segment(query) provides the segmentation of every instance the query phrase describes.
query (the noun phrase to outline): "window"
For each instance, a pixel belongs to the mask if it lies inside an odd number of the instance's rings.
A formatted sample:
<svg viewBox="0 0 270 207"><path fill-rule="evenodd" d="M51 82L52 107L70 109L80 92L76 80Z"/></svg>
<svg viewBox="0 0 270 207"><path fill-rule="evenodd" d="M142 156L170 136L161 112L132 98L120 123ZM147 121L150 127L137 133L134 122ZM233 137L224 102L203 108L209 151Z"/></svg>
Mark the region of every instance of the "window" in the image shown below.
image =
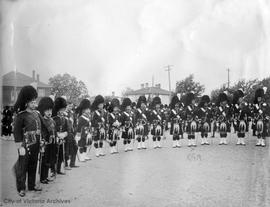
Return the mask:
<svg viewBox="0 0 270 207"><path fill-rule="evenodd" d="M38 89L38 97L44 97L45 95L45 89Z"/></svg>

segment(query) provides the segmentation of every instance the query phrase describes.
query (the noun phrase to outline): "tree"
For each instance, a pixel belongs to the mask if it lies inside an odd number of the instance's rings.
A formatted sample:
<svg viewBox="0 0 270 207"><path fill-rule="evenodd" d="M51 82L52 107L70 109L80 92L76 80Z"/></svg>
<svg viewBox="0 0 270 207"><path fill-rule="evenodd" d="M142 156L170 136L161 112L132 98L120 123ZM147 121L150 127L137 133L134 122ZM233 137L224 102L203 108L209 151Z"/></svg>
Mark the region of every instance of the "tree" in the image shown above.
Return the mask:
<svg viewBox="0 0 270 207"><path fill-rule="evenodd" d="M265 100L268 102L270 102L270 77L266 77L268 78L263 79L260 84L260 87L267 87L266 95L265 96Z"/></svg>
<svg viewBox="0 0 270 207"><path fill-rule="evenodd" d="M89 97L87 88L84 82L82 81L78 81L75 77L70 75L66 73L62 75L58 74L53 77L49 78L49 83L52 87L51 93L55 95L55 97L64 96L66 96L68 101L70 101L75 104L78 104L83 98L87 98Z"/></svg>
<svg viewBox="0 0 270 207"><path fill-rule="evenodd" d="M226 85L221 86L219 89L216 89L211 92L211 98L213 102L216 102L218 96L220 92L228 91L229 96L228 94L230 100L232 100L233 93L237 90L240 89L242 89L244 94L244 100L250 103L254 102L255 92L258 88L266 87L269 88L269 91L268 89L265 97L266 101L269 101L270 100L270 77L267 78L266 78L261 81L257 80L258 79L246 80L242 79L237 82L229 88L226 87Z"/></svg>
<svg viewBox="0 0 270 207"><path fill-rule="evenodd" d="M211 95L211 101L214 103L216 103L218 99L219 94L227 90L226 84L225 84L220 87L220 88L212 90L210 97Z"/></svg>
<svg viewBox="0 0 270 207"><path fill-rule="evenodd" d="M195 96L196 97L197 97L201 96L205 89L204 85L202 85L198 82L195 82L194 79L194 75L192 74L190 75L184 79L179 81L177 81L176 86L176 93L180 93L181 97L183 97L183 95L189 93L189 92L193 92Z"/></svg>

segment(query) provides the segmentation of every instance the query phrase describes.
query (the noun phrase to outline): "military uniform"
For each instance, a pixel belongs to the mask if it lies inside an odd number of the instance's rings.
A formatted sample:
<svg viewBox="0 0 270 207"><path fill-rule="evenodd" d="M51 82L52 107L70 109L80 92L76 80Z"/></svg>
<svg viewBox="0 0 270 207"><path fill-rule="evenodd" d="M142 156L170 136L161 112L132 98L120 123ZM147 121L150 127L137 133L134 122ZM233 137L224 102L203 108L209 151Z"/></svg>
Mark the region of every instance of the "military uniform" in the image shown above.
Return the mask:
<svg viewBox="0 0 270 207"><path fill-rule="evenodd" d="M265 139L269 134L270 113L270 108L268 104L266 103L264 99L267 89L266 87L262 87L264 88L260 88L255 91L254 105L253 110L254 118L253 116L254 128L253 126L256 136L257 134L257 141L256 146L260 146L265 147Z"/></svg>
<svg viewBox="0 0 270 207"><path fill-rule="evenodd" d="M19 155L18 160L15 165L15 171L17 188L18 192L26 189L25 185L26 179L26 173L28 176L28 189L31 190L35 189L36 177L36 172L38 160L39 151L40 147L41 131L41 118L37 110L31 113L27 111L21 111L17 116L15 120L14 127L14 136L15 142L22 142L22 147L24 147L26 151L25 155Z"/></svg>
<svg viewBox="0 0 270 207"><path fill-rule="evenodd" d="M34 110L34 102L38 95L36 89L29 85L23 87L18 95L17 100L14 106L14 110L18 113L15 119L14 124L14 131L13 131L15 142L18 148L18 159L13 168L15 173L17 190L20 196L25 196L26 183L26 176L28 176L28 190L33 191L39 191L42 189L36 185L36 172L38 160L38 156L40 151L40 147L41 133L46 130L42 122L42 118L38 111Z"/></svg>
<svg viewBox="0 0 270 207"><path fill-rule="evenodd" d="M44 136L46 141L44 158L43 159L43 163L41 173L41 181L43 181L49 178L48 174L48 170L51 169L52 174L53 172L53 178L56 172L55 165L56 167L56 157L57 149L56 134L55 123L53 119L51 118L45 118L44 116L43 120L44 124L47 129L48 132L47 136L43 135Z"/></svg>
<svg viewBox="0 0 270 207"><path fill-rule="evenodd" d="M154 97L152 103L152 109L150 114L151 132L152 137L154 145L154 148L161 148L161 138L163 135L164 129L166 122L166 118L163 110L159 109L156 108L157 105L161 105L161 99L158 97Z"/></svg>
<svg viewBox="0 0 270 207"><path fill-rule="evenodd" d="M108 113L108 123L109 129L108 131L110 144L111 150L111 154L118 153L118 152L117 148L116 150L117 142L120 138L121 134L121 128L120 130L121 122L121 113L119 112L110 112L112 113Z"/></svg>
<svg viewBox="0 0 270 207"><path fill-rule="evenodd" d="M53 112L53 119L55 122L56 133L57 141L57 164L56 162L57 167L56 172L57 170L57 174L66 174L63 172L61 172L61 168L62 162L66 165L66 162L69 158L68 153L69 149L69 142L67 142L68 137L69 133L68 122L65 113L66 108L67 104L65 99L62 97L58 97L55 101ZM62 110L61 112L59 111Z"/></svg>
<svg viewBox="0 0 270 207"><path fill-rule="evenodd" d="M208 138L208 134L211 130L211 118L212 120L211 108L207 106L203 105L206 103L208 104L210 102L210 98L206 101L202 101L199 105L196 113L199 120L199 122L198 126L201 136L202 142L201 140L201 145L209 145L209 143L207 139ZM204 95L202 98L203 99Z"/></svg>
<svg viewBox="0 0 270 207"><path fill-rule="evenodd" d="M122 135L123 141L123 143L125 147L125 151L132 151L133 149L133 147L131 145L131 140L135 139L134 138L134 128L135 122L134 118L133 113L125 111L124 111L121 116L122 116L122 121L121 125L123 129Z"/></svg>
<svg viewBox="0 0 270 207"><path fill-rule="evenodd" d="M227 145L227 133L228 133L232 130L230 129L231 125L232 111L230 105L227 103L228 101L227 95L225 93L221 93L219 96L218 101L217 108L215 116L217 117L217 127L220 134L220 145ZM222 102L225 102L226 100L226 104L222 104Z"/></svg>
<svg viewBox="0 0 270 207"><path fill-rule="evenodd" d="M150 114L148 109L146 108L146 104L147 100L146 100L145 96L140 96L137 103L137 108L135 112L135 120L136 126L135 131L138 143L137 149L146 149L145 140L148 139L149 129L149 119ZM142 107L142 103L144 103L145 105L144 107Z"/></svg>
<svg viewBox="0 0 270 207"><path fill-rule="evenodd" d="M91 119L90 115L86 114L83 114L79 117L78 122L77 131L76 131L78 135L76 136L79 136L78 141L79 152L80 156L79 155L79 160L83 162L90 159L87 154L88 152L88 150L87 150L92 144L92 138L90 134L91 128Z"/></svg>
<svg viewBox="0 0 270 207"><path fill-rule="evenodd" d="M185 131L187 132L188 138L188 145L189 147L194 146L195 148L196 144L195 134L198 130L198 118L196 114L196 110L197 110L196 106L194 102L195 98L194 94L191 92L187 94L186 93L185 102Z"/></svg>
<svg viewBox="0 0 270 207"><path fill-rule="evenodd" d="M107 112L103 108L101 109L97 107L101 104L104 104L104 99L101 95L97 95L99 96L96 96L94 101L92 105L93 114L92 115L92 120L91 122L93 134L94 146L96 150L96 155L97 157L102 156L106 155L105 154L103 147L104 145L104 141L106 140L107 132Z"/></svg>
<svg viewBox="0 0 270 207"><path fill-rule="evenodd" d="M68 155L69 154L64 151L69 147L66 143L67 143L67 137L63 138L60 138L58 135L57 144L57 169L56 169L58 174L63 174L61 171L61 165L63 161L65 165L66 164L66 160L69 159ZM63 115L56 115L58 116L54 116L53 119L55 121L56 125L56 130L57 134L60 133L67 133L68 135L68 125L66 117Z"/></svg>
<svg viewBox="0 0 270 207"><path fill-rule="evenodd" d="M3 135L6 136L11 136L12 130L12 124L13 120L12 116L13 116L12 112L9 107L10 106L6 106L3 111L3 117L1 121L2 121L2 137Z"/></svg>
<svg viewBox="0 0 270 207"><path fill-rule="evenodd" d="M233 126L235 130L235 132L237 132L238 139L237 141L237 145L245 145L244 136L245 138L245 133L248 132L248 120L250 116L250 112L248 106L248 104L245 104L241 99L244 95L243 91L240 89L239 89L233 93L233 99L232 112Z"/></svg>
<svg viewBox="0 0 270 207"><path fill-rule="evenodd" d="M170 106L171 108L169 116L169 120L171 124L170 133L171 136L172 134L173 144L173 148L177 147L181 147L180 141L180 137L183 137L184 127L184 120L183 122L184 116L184 112L182 107L181 106L179 98L176 96L175 95L172 99Z"/></svg>

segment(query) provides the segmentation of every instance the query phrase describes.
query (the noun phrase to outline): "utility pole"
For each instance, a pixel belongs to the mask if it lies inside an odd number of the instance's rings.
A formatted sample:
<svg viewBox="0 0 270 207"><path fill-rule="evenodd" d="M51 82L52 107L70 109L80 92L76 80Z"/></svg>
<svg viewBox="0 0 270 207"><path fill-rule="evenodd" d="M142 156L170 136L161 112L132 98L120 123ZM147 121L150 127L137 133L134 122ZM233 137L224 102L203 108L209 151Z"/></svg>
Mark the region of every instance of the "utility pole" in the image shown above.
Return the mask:
<svg viewBox="0 0 270 207"><path fill-rule="evenodd" d="M228 86L228 90L230 86L230 69L229 68L227 69L228 75L228 80L227 82Z"/></svg>
<svg viewBox="0 0 270 207"><path fill-rule="evenodd" d="M171 85L170 72L172 70L171 66L172 68L172 65L168 65L164 67L168 69L164 70L168 72L169 89L170 93L171 91Z"/></svg>

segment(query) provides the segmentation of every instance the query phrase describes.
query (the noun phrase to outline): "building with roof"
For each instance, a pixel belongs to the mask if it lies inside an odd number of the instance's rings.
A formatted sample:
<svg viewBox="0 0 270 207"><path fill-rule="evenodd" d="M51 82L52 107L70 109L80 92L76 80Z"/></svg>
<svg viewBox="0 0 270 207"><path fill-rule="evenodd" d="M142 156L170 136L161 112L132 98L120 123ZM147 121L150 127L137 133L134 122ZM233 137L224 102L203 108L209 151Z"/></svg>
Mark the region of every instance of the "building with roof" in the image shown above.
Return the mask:
<svg viewBox="0 0 270 207"><path fill-rule="evenodd" d="M137 90L131 91L126 93L126 96L130 98L131 100L136 102L140 96L144 95L147 99L148 100L152 100L153 97L158 96L160 97L163 104L169 104L170 102L171 92L167 90L161 88L161 84L157 84L154 86L149 86L148 82L144 84L141 84L141 88Z"/></svg>
<svg viewBox="0 0 270 207"><path fill-rule="evenodd" d="M37 75L34 69L32 72L32 77L22 73L18 72L12 71L2 76L2 106L7 106L5 105L13 106L16 101L17 96L22 87L26 85L30 85L34 86L37 90L38 94L38 101L41 97L48 96L51 94L51 86L45 83L40 81L40 77L38 73Z"/></svg>

